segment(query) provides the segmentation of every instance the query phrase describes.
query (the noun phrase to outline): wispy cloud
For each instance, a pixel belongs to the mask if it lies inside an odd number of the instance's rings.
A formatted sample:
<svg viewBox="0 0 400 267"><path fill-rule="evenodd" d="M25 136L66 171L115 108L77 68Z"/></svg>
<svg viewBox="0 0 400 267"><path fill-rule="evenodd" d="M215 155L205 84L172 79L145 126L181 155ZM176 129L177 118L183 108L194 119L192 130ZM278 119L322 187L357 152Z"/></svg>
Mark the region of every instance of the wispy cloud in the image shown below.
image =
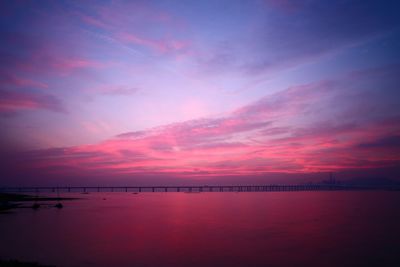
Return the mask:
<svg viewBox="0 0 400 267"><path fill-rule="evenodd" d="M17 92L12 91L0 90L0 113L8 114L13 113L24 110L30 110L43 109L52 111L57 112L66 112L65 108L60 100L52 95L39 93Z"/></svg>
<svg viewBox="0 0 400 267"><path fill-rule="evenodd" d="M354 80L354 75L341 77L337 80L325 81L291 87L281 92L269 96L232 112L227 117L207 118L171 124L140 131L124 133L98 144L51 150L41 150L29 155L34 166L55 171L51 166L70 166L81 171L103 170L117 174L136 173L144 174L148 173L171 174L179 176L252 175L275 172L292 173L303 173L323 171L361 169L395 166L400 163L400 155L392 145L397 143L398 137L391 134L399 131L400 114L394 110L390 116L384 115L360 119L358 115L351 117L342 117L354 104L347 86L353 87L359 83L365 86L364 79L375 79L374 75L386 80L397 79L392 67L388 67L385 75L380 70L357 73L363 78ZM379 107L386 104L380 102L379 97L383 97L376 88L366 87L368 100L358 104L375 108L379 112ZM341 101L341 110L332 117L325 116L324 112L334 109L337 101Z"/></svg>
<svg viewBox="0 0 400 267"><path fill-rule="evenodd" d="M10 82L12 81L27 84L28 79L22 77L17 79L15 74L26 75L69 75L73 74L77 71L104 68L107 64L103 62L85 57L71 51L64 51L64 46L45 42L37 37L30 36L26 34L19 34L9 33L3 35L3 48L0 52L0 57L4 63L0 68L4 82ZM39 81L34 83L43 87L45 84Z"/></svg>
<svg viewBox="0 0 400 267"><path fill-rule="evenodd" d="M170 177L235 176L247 177L275 173L308 173L321 171L365 169L395 166L399 161L397 141L399 130L399 67L396 47L400 22L395 2L360 1L348 2L274 0L252 1L245 4L241 1L200 1L190 4L174 1L115 1L81 2L0 3L2 15L0 33L2 44L0 50L0 121L4 133L0 142L46 148L54 144L64 148L46 149L17 153L15 166L22 166L32 173L50 173L57 176L128 175L166 175ZM66 106L69 112L60 121L54 112L66 112ZM371 69L343 73L362 67Z"/></svg>
<svg viewBox="0 0 400 267"><path fill-rule="evenodd" d="M190 47L190 41L175 37L177 31L179 32L180 29L178 20L171 14L157 7L149 2L145 3L125 3L117 1L111 4L97 4L91 14L87 14L81 11L75 6L73 14L79 18L87 25L103 30L102 36L107 36L123 44L136 46L140 49L144 47L145 51L161 55L176 54L184 52ZM150 26L156 26L163 30L157 31L145 31Z"/></svg>
<svg viewBox="0 0 400 267"><path fill-rule="evenodd" d="M350 4L346 2L306 1L293 1L287 0L283 1L267 0L260 3L259 8L265 12L254 18L256 22L248 27L248 31L239 33L235 42L224 42L224 49L217 48L209 49L209 60L200 59L200 64L203 68L239 71L248 75L270 76L272 74L319 60L324 56L332 56L352 47L362 44L391 33L397 29L400 22L395 11L398 7L396 2L391 2L384 5L375 1L356 1Z"/></svg>
<svg viewBox="0 0 400 267"><path fill-rule="evenodd" d="M1 73L0 76L0 85L3 87L9 87L7 86L16 87L32 88L47 89L48 87L49 86L45 83L26 78L21 78L17 76L14 74L5 73Z"/></svg>
<svg viewBox="0 0 400 267"><path fill-rule="evenodd" d="M170 39L162 40L154 40L138 36L132 33L120 33L115 37L125 44L132 44L142 46L160 54L169 53L177 53L186 50L189 44L188 41L176 40Z"/></svg>

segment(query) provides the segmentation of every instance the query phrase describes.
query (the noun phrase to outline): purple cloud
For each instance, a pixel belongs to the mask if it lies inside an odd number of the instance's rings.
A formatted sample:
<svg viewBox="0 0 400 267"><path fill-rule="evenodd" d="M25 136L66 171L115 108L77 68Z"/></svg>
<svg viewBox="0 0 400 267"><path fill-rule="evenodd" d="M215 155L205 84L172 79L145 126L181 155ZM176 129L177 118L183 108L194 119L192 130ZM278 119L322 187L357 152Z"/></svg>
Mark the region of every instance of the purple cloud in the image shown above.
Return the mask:
<svg viewBox="0 0 400 267"><path fill-rule="evenodd" d="M0 90L0 113L7 114L14 113L23 110L30 110L43 109L52 111L57 112L66 112L65 108L60 100L52 95L39 93L19 92Z"/></svg>

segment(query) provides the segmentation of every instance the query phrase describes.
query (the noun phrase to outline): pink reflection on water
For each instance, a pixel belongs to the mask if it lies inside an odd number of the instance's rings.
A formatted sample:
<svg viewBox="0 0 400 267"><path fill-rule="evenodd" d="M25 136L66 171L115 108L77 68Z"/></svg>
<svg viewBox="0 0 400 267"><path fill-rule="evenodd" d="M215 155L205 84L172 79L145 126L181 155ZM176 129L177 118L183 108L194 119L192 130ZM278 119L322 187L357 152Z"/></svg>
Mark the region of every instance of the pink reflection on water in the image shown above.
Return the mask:
<svg viewBox="0 0 400 267"><path fill-rule="evenodd" d="M66 202L63 210L45 209L37 211L23 210L0 217L0 259L12 258L62 266L358 266L369 264L384 264L398 260L396 253L399 243L400 231L398 227L400 222L399 209L395 203L400 203L400 194L396 192L284 192L280 193L144 193L135 195L130 193L94 193L79 196L87 199Z"/></svg>

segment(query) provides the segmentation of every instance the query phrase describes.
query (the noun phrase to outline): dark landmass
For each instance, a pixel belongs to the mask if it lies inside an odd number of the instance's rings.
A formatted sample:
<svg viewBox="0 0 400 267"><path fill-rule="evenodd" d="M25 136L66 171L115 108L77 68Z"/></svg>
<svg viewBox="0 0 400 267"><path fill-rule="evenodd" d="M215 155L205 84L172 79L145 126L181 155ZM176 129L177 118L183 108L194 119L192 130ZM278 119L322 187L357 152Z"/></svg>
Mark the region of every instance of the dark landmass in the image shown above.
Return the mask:
<svg viewBox="0 0 400 267"><path fill-rule="evenodd" d="M3 213L7 213L12 210L18 208L31 208L38 207L39 207L39 203L45 201L56 201L73 200L77 198L54 197L36 196L20 194L4 193L0 193L0 214ZM25 202L35 202L34 206L29 206L23 205L21 204ZM0 267L3 266L1 261L0 263Z"/></svg>
<svg viewBox="0 0 400 267"><path fill-rule="evenodd" d="M6 193L0 193L0 202L7 201L17 202L32 201L52 201L69 200L73 200L77 198L54 197L36 196L20 194Z"/></svg>
<svg viewBox="0 0 400 267"><path fill-rule="evenodd" d="M21 262L17 260L12 260L6 261L0 260L0 267L54 267L56 266L43 265L37 264L39 263L31 262Z"/></svg>

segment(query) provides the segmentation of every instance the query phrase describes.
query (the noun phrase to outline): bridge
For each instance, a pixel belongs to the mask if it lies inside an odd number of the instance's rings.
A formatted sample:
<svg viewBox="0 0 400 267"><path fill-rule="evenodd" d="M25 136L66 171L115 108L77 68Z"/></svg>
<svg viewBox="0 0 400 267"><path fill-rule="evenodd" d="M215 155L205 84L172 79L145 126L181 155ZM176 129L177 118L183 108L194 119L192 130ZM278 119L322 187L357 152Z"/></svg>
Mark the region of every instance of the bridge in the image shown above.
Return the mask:
<svg viewBox="0 0 400 267"><path fill-rule="evenodd" d="M351 190L385 190L396 191L400 190L400 186L370 186L354 185L332 184L292 184L290 185L274 184L268 185L204 185L174 186L65 186L29 187L0 187L0 193L49 193L54 192L61 193L65 192L74 193L105 192L130 192L134 193L149 192L185 192L189 193L212 192L275 192L298 191L328 191Z"/></svg>

